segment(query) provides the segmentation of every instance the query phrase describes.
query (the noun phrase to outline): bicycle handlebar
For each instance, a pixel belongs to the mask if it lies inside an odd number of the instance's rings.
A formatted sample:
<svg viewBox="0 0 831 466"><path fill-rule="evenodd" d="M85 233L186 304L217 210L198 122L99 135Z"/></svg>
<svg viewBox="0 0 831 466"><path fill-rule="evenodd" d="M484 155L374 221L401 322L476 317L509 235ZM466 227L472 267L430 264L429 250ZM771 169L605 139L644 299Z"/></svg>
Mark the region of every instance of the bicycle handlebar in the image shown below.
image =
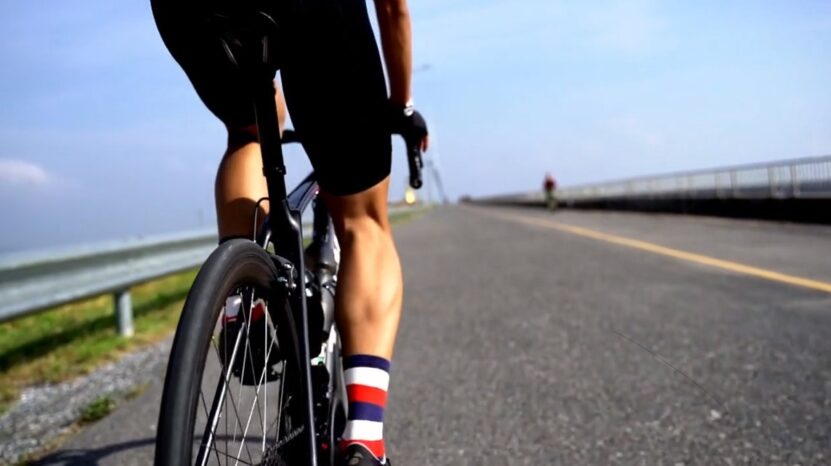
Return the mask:
<svg viewBox="0 0 831 466"><path fill-rule="evenodd" d="M422 173L422 169L424 165L421 151L418 143L412 144L405 140L407 147L407 152L409 172L409 183L412 188L419 189L423 186ZM285 129L282 134L281 138L282 144L297 143L302 142L295 131L291 129Z"/></svg>
<svg viewBox="0 0 831 466"><path fill-rule="evenodd" d="M423 160L421 151L418 144L413 144L407 143L408 147L408 161L410 177L409 178L410 186L414 189L420 189L423 185L421 169L423 168Z"/></svg>

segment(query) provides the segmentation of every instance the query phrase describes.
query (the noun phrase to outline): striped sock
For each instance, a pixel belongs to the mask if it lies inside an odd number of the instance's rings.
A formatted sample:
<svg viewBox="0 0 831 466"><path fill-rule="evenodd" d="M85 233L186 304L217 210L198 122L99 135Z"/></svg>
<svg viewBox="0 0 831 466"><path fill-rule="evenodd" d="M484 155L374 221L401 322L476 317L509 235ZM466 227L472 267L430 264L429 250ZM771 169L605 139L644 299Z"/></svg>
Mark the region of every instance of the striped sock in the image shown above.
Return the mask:
<svg viewBox="0 0 831 466"><path fill-rule="evenodd" d="M349 404L349 414L341 444L341 450L352 444L361 444L373 453L380 461L385 459L385 451L383 437L383 415L386 402L389 379L390 362L383 358L369 355L354 355L343 358L345 380Z"/></svg>

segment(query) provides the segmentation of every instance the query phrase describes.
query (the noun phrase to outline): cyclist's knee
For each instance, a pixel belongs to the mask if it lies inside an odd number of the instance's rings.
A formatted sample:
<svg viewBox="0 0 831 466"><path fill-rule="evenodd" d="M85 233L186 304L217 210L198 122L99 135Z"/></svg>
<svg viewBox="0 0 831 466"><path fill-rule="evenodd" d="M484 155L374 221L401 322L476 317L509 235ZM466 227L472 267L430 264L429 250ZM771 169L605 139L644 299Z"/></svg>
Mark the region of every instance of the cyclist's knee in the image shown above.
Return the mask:
<svg viewBox="0 0 831 466"><path fill-rule="evenodd" d="M349 247L353 244L359 243L364 245L377 246L386 246L386 239L392 235L386 217L367 213L369 212L375 212L371 210L364 214L332 216L334 226L338 236L341 241L342 246Z"/></svg>
<svg viewBox="0 0 831 466"><path fill-rule="evenodd" d="M387 179L366 190L356 194L341 196L330 195L324 193L323 197L332 218L338 235L343 239L357 235L361 236L379 234L388 235L390 230L387 214L388 179Z"/></svg>

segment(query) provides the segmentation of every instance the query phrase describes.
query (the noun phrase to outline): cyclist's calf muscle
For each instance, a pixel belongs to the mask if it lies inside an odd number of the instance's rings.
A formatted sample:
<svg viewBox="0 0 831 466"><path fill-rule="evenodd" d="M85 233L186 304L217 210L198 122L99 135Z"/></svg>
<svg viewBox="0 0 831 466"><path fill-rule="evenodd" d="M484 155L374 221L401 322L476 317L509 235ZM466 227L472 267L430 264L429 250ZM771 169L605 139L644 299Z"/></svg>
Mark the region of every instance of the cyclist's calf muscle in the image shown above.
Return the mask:
<svg viewBox="0 0 831 466"><path fill-rule="evenodd" d="M335 196L324 193L323 197L332 218L342 249L338 288L336 295L336 304L338 327L344 339L344 355L369 354L391 359L401 311L403 286L401 276L401 268L387 216L387 200L389 181L388 177L376 185L360 193L346 196Z"/></svg>
<svg viewBox="0 0 831 466"><path fill-rule="evenodd" d="M229 146L228 150L224 155L218 170L215 187L215 197L219 234L220 238L243 237L251 238L254 232L254 212L257 200L268 195L265 179L262 175L262 162L259 143L248 143L237 147ZM267 203L260 206L259 219L264 218L268 208Z"/></svg>

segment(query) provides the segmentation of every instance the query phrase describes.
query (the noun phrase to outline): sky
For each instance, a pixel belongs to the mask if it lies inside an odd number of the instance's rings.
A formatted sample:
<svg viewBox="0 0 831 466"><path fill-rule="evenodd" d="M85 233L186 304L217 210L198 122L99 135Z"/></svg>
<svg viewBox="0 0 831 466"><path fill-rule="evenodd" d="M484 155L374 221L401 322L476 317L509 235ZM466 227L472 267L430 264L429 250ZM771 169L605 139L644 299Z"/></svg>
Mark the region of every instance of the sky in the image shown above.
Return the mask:
<svg viewBox="0 0 831 466"><path fill-rule="evenodd" d="M563 186L672 171L831 154L831 3L826 0L767 1L531 0L411 0L410 5L414 28L414 102L428 120L434 144L428 156L438 167L450 198L537 190L546 171L552 171ZM213 180L226 137L223 126L205 109L159 39L147 0L2 1L0 56L0 254L209 227L214 225ZM402 198L407 171L403 146L396 142L391 199ZM290 186L311 170L301 150L292 148L287 154Z"/></svg>

